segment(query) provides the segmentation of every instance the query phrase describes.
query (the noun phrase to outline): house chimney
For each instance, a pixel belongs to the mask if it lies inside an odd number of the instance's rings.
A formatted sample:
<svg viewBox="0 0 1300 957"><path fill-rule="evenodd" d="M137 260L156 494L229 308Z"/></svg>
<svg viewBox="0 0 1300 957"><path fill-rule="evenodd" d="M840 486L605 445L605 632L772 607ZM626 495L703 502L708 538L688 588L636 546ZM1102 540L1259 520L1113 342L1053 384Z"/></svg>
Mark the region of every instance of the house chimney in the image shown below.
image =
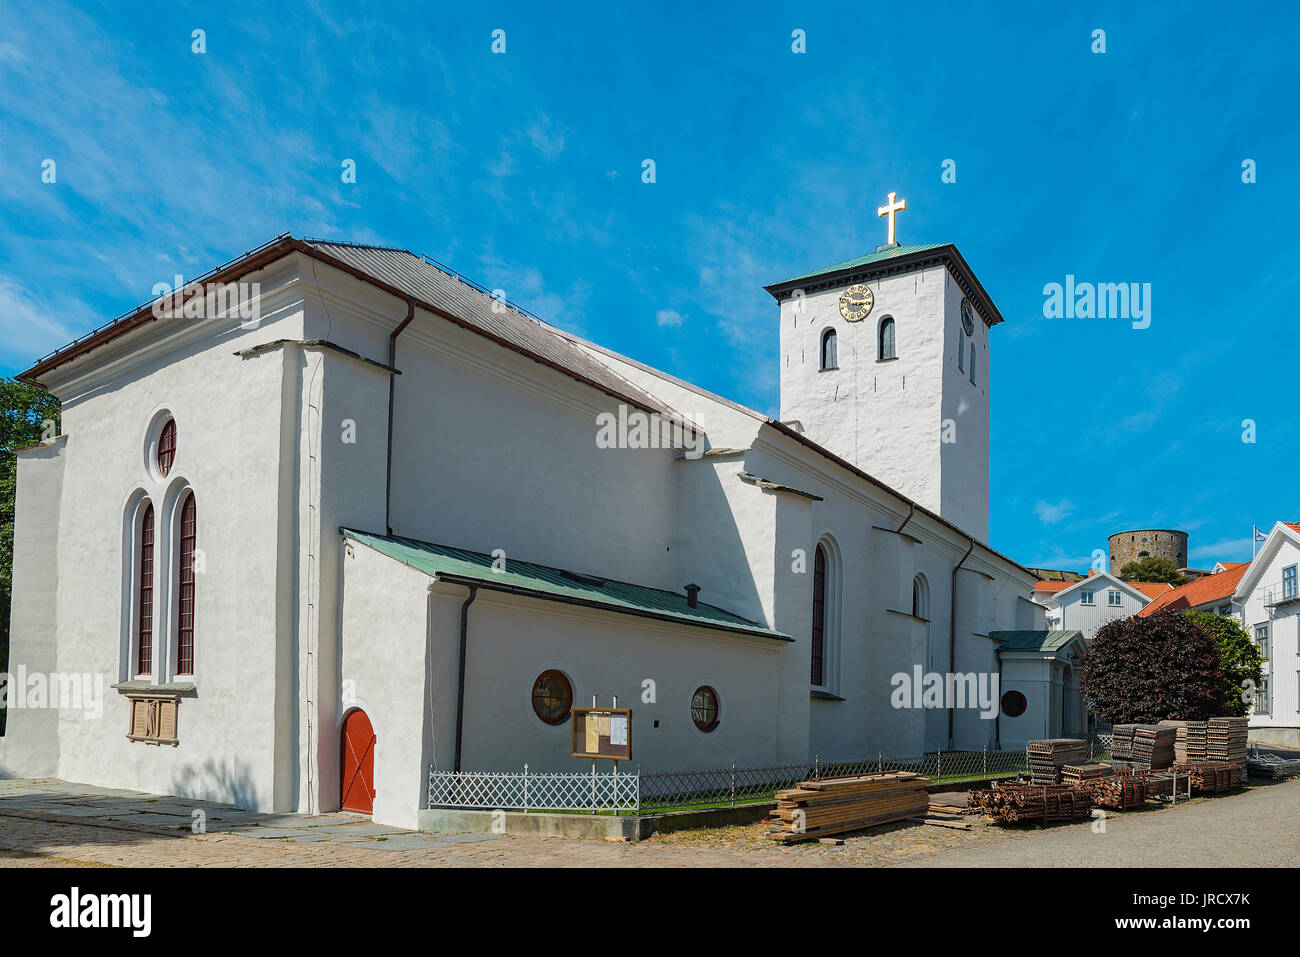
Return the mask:
<svg viewBox="0 0 1300 957"><path fill-rule="evenodd" d="M698 597L700 590L700 585L692 583L685 586L689 608L694 608L698 606Z"/></svg>

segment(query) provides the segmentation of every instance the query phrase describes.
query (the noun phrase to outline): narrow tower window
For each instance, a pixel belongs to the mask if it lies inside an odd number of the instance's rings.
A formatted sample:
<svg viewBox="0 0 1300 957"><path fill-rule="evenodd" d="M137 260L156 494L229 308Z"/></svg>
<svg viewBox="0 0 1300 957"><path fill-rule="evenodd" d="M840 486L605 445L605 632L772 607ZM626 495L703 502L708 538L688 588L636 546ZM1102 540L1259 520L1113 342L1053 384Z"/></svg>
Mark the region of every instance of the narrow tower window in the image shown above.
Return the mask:
<svg viewBox="0 0 1300 957"><path fill-rule="evenodd" d="M888 359L896 357L895 342L895 323L893 318L887 317L880 322L878 340L878 359Z"/></svg>
<svg viewBox="0 0 1300 957"><path fill-rule="evenodd" d="M821 355L820 370L838 369L837 356L837 336L834 329L828 329L822 334L820 357Z"/></svg>

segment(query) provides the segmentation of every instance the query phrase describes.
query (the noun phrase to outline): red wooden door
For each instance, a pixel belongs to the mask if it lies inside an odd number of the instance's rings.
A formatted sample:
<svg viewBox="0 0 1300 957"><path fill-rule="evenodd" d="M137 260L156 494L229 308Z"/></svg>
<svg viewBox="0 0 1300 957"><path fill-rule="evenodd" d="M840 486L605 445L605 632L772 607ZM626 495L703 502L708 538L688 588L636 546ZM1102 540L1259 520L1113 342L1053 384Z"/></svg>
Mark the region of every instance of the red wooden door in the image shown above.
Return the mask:
<svg viewBox="0 0 1300 957"><path fill-rule="evenodd" d="M362 710L354 710L345 717L342 735L342 745L340 805L343 810L369 814L373 814L374 782L374 752L376 737L369 719Z"/></svg>

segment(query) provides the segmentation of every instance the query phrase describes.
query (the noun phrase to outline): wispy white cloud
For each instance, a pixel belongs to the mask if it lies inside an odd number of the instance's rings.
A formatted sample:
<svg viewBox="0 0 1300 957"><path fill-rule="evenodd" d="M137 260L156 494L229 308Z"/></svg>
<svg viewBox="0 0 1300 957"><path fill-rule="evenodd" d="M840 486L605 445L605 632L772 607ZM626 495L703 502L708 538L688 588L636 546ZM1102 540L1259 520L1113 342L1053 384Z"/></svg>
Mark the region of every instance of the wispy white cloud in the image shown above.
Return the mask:
<svg viewBox="0 0 1300 957"><path fill-rule="evenodd" d="M1202 559L1212 558L1218 560L1232 561L1241 560L1252 552L1252 538L1248 536L1239 538L1228 539L1189 548L1189 558Z"/></svg>
<svg viewBox="0 0 1300 957"><path fill-rule="evenodd" d="M565 149L565 135L557 129L549 116L542 114L536 121L529 125L526 131L527 139L539 153L547 160L556 160Z"/></svg>
<svg viewBox="0 0 1300 957"><path fill-rule="evenodd" d="M1045 524L1056 524L1074 512L1074 504L1067 499L1054 504L1039 499L1034 508L1034 514Z"/></svg>
<svg viewBox="0 0 1300 957"><path fill-rule="evenodd" d="M42 302L16 278L0 273L0 353L8 363L26 367L37 358L63 346L94 325L94 311L76 299L62 299L56 303Z"/></svg>
<svg viewBox="0 0 1300 957"><path fill-rule="evenodd" d="M516 265L508 262L490 250L480 255L478 260L481 273L476 279L483 282L489 288L502 290L505 298L525 308L546 322L580 336L584 335L584 312L591 293L591 286L582 279L573 279L564 290L557 290L550 286L538 267L527 265Z"/></svg>
<svg viewBox="0 0 1300 957"><path fill-rule="evenodd" d="M686 317L675 310L667 308L657 310L656 315L656 321L659 326L664 327L677 327L682 325Z"/></svg>
<svg viewBox="0 0 1300 957"><path fill-rule="evenodd" d="M1123 513L1121 509L1113 509L1103 514L1085 513L1076 515L1076 520L1064 527L1063 532L1071 533L1092 528L1099 528L1111 530Z"/></svg>
<svg viewBox="0 0 1300 957"><path fill-rule="evenodd" d="M250 85L245 57L258 46L256 24L247 31L208 31L208 53L191 54L187 36L170 55L178 59L164 78L152 64L158 53L154 38L110 33L89 13L56 2L28 7L23 16L6 16L6 37L0 49L0 113L5 113L4 148L26 175L0 176L0 201L12 223L38 224L44 235L28 236L30 227L2 231L0 257L38 301L71 298L109 303L92 312L91 326L147 298L154 284L212 266L287 230L314 235L338 235L338 211L356 207L368 181L392 175L423 209L437 209L442 168L454 150L445 126L369 93L350 100L304 94L330 83L328 72L309 75L288 65L259 74L260 83ZM280 26L309 43L317 43L315 26L341 28L302 11ZM361 172L357 186L341 183L339 162L355 157ZM57 161L57 183L41 183L39 162L47 157ZM317 125L327 121L334 142L322 149ZM284 92L280 110L267 110L266 97Z"/></svg>

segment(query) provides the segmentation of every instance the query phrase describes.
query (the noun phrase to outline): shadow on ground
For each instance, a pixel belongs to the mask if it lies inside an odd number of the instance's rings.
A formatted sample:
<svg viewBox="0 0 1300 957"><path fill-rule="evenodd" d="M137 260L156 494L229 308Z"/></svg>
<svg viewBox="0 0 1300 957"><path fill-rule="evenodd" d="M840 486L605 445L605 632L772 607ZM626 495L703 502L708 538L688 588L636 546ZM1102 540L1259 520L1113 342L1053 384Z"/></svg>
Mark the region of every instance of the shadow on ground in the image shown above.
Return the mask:
<svg viewBox="0 0 1300 957"><path fill-rule="evenodd" d="M107 845L124 846L201 835L234 834L270 845L326 842L387 851L420 850L438 845L496 839L499 835L434 835L378 824L362 816L339 811L317 815L249 811L228 803L92 786L48 779L0 779L0 866L13 857L42 857L74 866L84 862L78 856L79 847L103 849ZM241 776L215 765L204 769L202 778L177 779L177 790L201 781L209 790L222 783L219 792L236 796L249 793Z"/></svg>

